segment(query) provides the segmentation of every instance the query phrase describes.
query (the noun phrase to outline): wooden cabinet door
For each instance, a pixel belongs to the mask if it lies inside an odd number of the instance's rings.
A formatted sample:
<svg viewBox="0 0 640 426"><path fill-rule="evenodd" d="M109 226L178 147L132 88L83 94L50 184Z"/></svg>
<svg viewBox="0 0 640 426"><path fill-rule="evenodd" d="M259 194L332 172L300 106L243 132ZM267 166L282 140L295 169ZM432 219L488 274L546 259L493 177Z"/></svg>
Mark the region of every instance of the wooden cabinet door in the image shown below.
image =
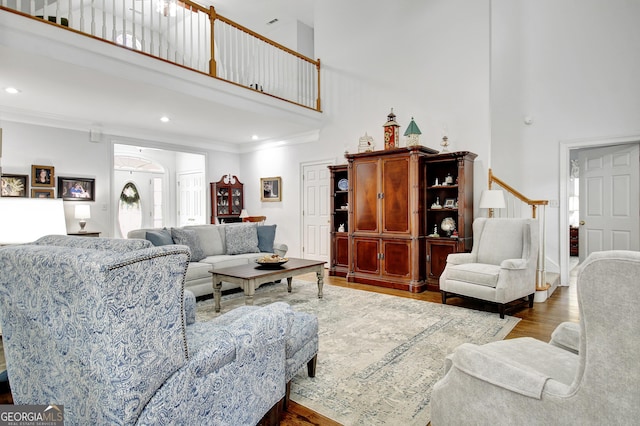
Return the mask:
<svg viewBox="0 0 640 426"><path fill-rule="evenodd" d="M378 230L378 162L375 158L374 160L361 160L354 162L353 171L354 205L352 206L354 223L353 228L354 232L377 232Z"/></svg>
<svg viewBox="0 0 640 426"><path fill-rule="evenodd" d="M364 238L354 238L353 243L353 260L354 272L359 273L376 274L376 275L380 273L380 239Z"/></svg>
<svg viewBox="0 0 640 426"><path fill-rule="evenodd" d="M439 279L446 266L446 262L448 254L454 253L458 252L458 240L444 238L438 239L427 239L427 251L428 255L427 270L428 290L439 291Z"/></svg>
<svg viewBox="0 0 640 426"><path fill-rule="evenodd" d="M382 242L383 248L383 274L396 277L409 278L411 275L411 240L385 240Z"/></svg>
<svg viewBox="0 0 640 426"><path fill-rule="evenodd" d="M334 262L335 266L348 267L349 241L348 237L346 236L336 236L334 243Z"/></svg>
<svg viewBox="0 0 640 426"><path fill-rule="evenodd" d="M409 156L403 157L391 158L382 160L382 216L383 220L382 227L383 232L402 233L410 233L410 211L409 165Z"/></svg>

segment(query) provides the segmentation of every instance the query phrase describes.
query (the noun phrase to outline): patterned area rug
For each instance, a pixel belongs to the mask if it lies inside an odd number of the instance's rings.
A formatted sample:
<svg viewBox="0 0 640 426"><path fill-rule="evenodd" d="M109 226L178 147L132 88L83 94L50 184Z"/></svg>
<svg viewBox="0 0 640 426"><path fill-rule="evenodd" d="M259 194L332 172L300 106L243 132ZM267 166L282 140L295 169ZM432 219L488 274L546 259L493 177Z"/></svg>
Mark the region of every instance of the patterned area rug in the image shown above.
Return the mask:
<svg viewBox="0 0 640 426"><path fill-rule="evenodd" d="M290 399L345 425L427 425L430 419L430 397L432 386L443 376L445 356L465 341L480 344L503 339L520 320L513 317L499 318L498 314L485 312L328 285L324 285L324 299L317 299L316 283L294 280L292 294L287 294L286 283L263 285L256 292L254 300L255 305L263 305L277 301L286 301L296 310L312 313L318 316L320 328L318 364L315 378L308 378L305 367L293 380ZM222 314L244 303L244 293L235 293L222 298ZM197 315L198 321L214 317L213 300L198 301Z"/></svg>

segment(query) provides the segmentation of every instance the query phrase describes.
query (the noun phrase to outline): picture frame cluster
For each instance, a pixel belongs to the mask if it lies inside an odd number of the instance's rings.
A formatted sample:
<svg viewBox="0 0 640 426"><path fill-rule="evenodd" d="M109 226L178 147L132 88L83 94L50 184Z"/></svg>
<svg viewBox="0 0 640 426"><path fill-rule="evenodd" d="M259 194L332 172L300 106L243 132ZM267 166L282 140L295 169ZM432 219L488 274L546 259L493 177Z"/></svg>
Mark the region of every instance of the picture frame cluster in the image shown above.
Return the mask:
<svg viewBox="0 0 640 426"><path fill-rule="evenodd" d="M56 179L54 166L44 165L31 165L31 175L23 174L2 174L0 177L0 197L41 198L54 198L56 195ZM95 179L91 178L77 177L57 177L57 197L67 201L95 201Z"/></svg>

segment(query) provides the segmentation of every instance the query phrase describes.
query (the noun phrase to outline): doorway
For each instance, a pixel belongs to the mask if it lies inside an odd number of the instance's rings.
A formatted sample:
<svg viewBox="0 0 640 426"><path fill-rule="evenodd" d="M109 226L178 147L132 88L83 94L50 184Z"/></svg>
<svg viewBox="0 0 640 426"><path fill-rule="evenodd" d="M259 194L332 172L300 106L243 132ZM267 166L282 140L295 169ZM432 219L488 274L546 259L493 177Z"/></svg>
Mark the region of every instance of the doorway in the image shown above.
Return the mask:
<svg viewBox="0 0 640 426"><path fill-rule="evenodd" d="M575 199L570 186L575 185L576 167L580 167L578 159L578 151L594 150L618 145L636 147L640 146L640 135L623 137L564 141L560 141L560 212L559 225L561 230L559 243L560 249L560 264L561 286L569 285L570 279L570 269L573 265L570 259L570 224L582 220L579 211L577 216L573 210L577 210L574 203L581 201ZM606 214L606 223L615 223L621 207L632 210L631 204L627 206L623 203L609 201L613 205ZM628 178L634 180L635 190L631 189L627 199L630 203L638 203L638 178ZM588 185L580 183L578 193L580 198L587 198L588 194L583 192L595 191L596 185L589 189L585 189ZM635 160L631 161L635 154L630 154L625 156L636 169L640 167L640 161L637 154ZM637 207L634 212L630 212L636 223L639 219ZM588 236L582 236L582 231L579 231L581 236L580 245L587 243ZM620 247L620 242L613 244L602 245L603 249L609 249L603 247ZM637 242L640 237L637 230L629 232L635 232L635 236L630 237ZM596 209L597 203L592 192L592 208ZM594 237L596 233L600 234L607 231L598 231L590 236ZM616 238L610 234L607 238ZM583 254L588 255L588 250ZM617 195L619 201L621 196ZM596 163L601 160L594 160Z"/></svg>
<svg viewBox="0 0 640 426"><path fill-rule="evenodd" d="M114 211L112 228L114 237L126 238L127 231L133 229L181 226L206 223L206 179L205 175L206 155L161 148L114 143L113 148L113 183L112 187ZM136 196L128 195L134 192Z"/></svg>
<svg viewBox="0 0 640 426"><path fill-rule="evenodd" d="M330 238L329 220L330 210L330 176L328 166L334 163L327 161L321 162L305 163L301 164L302 185L302 257L308 259L329 262Z"/></svg>

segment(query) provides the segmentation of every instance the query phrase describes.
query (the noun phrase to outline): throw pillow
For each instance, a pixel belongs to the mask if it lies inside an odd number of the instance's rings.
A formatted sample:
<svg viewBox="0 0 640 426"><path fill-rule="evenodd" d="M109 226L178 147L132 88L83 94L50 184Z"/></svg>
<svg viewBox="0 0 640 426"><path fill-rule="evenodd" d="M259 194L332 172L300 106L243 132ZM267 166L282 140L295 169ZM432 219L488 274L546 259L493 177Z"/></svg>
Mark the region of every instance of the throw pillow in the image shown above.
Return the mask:
<svg viewBox="0 0 640 426"><path fill-rule="evenodd" d="M274 244L276 229L276 224L271 225L265 225L257 227L258 245L260 252L268 252L272 253Z"/></svg>
<svg viewBox="0 0 640 426"><path fill-rule="evenodd" d="M169 245L174 244L170 231L165 228L161 230L157 230L146 231L145 239L149 241L155 246Z"/></svg>
<svg viewBox="0 0 640 426"><path fill-rule="evenodd" d="M232 226L226 227L226 254L233 255L233 254L254 253L260 252L258 245L258 240L256 226L254 225L240 225L236 226Z"/></svg>
<svg viewBox="0 0 640 426"><path fill-rule="evenodd" d="M200 261L206 257L201 247L200 240L196 231L192 230L185 229L179 228L171 228L171 235L176 245L177 244L184 245L189 247L191 254L191 261L196 262Z"/></svg>
<svg viewBox="0 0 640 426"><path fill-rule="evenodd" d="M208 224L204 225L198 225L186 226L182 229L194 230L198 235L200 240L200 244L205 256L212 256L225 254L225 248L221 234L225 233L220 226Z"/></svg>

